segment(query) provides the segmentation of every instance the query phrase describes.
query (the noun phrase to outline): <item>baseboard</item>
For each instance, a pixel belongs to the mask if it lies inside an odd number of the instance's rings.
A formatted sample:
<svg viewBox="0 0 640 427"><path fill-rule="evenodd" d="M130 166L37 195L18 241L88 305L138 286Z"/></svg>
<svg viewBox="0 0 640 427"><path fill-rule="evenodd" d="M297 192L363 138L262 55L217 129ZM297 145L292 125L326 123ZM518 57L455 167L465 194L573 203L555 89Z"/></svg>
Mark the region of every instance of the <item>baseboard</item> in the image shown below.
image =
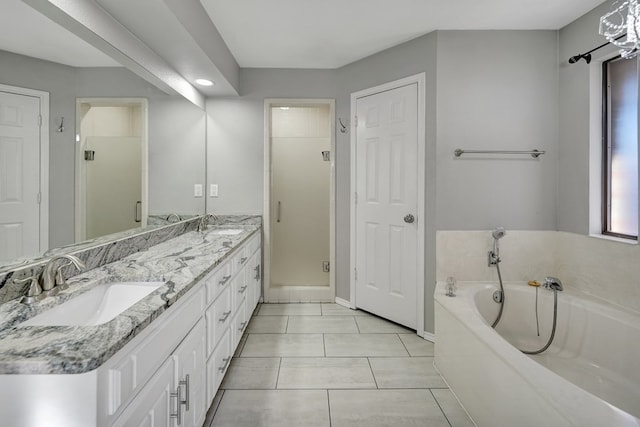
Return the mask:
<svg viewBox="0 0 640 427"><path fill-rule="evenodd" d="M422 338L433 343L435 343L435 335L432 333L428 332L424 332L422 336Z"/></svg>
<svg viewBox="0 0 640 427"><path fill-rule="evenodd" d="M335 299L335 303L341 306L352 309L353 308L351 302L347 300L337 297Z"/></svg>

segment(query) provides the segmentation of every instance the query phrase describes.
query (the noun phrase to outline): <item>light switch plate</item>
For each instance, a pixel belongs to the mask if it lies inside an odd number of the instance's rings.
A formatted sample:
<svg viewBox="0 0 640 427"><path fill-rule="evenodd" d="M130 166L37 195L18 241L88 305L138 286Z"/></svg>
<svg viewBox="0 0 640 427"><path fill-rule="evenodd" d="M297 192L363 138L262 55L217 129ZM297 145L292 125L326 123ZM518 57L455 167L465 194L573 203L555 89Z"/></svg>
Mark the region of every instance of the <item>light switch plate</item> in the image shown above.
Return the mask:
<svg viewBox="0 0 640 427"><path fill-rule="evenodd" d="M210 197L218 197L218 185L216 184L210 184Z"/></svg>
<svg viewBox="0 0 640 427"><path fill-rule="evenodd" d="M203 185L201 184L195 184L194 187L194 197L203 197Z"/></svg>

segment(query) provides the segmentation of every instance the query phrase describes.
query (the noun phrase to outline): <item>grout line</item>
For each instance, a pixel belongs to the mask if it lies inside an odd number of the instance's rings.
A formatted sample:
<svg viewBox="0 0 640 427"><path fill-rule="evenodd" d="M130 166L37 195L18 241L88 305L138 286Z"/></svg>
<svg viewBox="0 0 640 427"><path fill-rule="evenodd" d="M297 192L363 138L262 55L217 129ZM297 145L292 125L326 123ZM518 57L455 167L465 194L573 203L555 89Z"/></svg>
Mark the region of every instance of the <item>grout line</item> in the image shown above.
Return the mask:
<svg viewBox="0 0 640 427"><path fill-rule="evenodd" d="M400 339L399 333L395 335L399 336L398 337L398 338L405 349L405 350L409 356L409 357L413 357L405 344L401 338Z"/></svg>
<svg viewBox="0 0 640 427"><path fill-rule="evenodd" d="M281 357L280 356L279 361L278 370L275 387L274 389L278 389L279 378L282 361L283 358Z"/></svg>
<svg viewBox="0 0 640 427"><path fill-rule="evenodd" d="M286 318L285 332L284 332L285 334L288 333L288 327L290 318L291 317L287 315Z"/></svg>
<svg viewBox="0 0 640 427"><path fill-rule="evenodd" d="M326 390L327 396L327 401L329 420L329 427L333 426L332 425L331 410L329 391L329 389Z"/></svg>
<svg viewBox="0 0 640 427"><path fill-rule="evenodd" d="M326 348L325 335L323 332L322 336L323 342L323 349L324 355L323 357L327 358Z"/></svg>
<svg viewBox="0 0 640 427"><path fill-rule="evenodd" d="M442 413L449 425L450 426L452 427L452 425L447 416L445 412L442 408L439 402L433 393L431 389L429 389L430 394L433 396L434 400L441 411Z"/></svg>
<svg viewBox="0 0 640 427"><path fill-rule="evenodd" d="M359 335L360 334L361 334L360 328L356 318L356 316L352 316L356 325L356 327Z"/></svg>
<svg viewBox="0 0 640 427"><path fill-rule="evenodd" d="M374 380L375 386L376 384L376 389L380 389L378 385L376 377L374 372L373 371L370 360L370 357L368 357L366 358L369 365L370 370L372 374L372 376Z"/></svg>

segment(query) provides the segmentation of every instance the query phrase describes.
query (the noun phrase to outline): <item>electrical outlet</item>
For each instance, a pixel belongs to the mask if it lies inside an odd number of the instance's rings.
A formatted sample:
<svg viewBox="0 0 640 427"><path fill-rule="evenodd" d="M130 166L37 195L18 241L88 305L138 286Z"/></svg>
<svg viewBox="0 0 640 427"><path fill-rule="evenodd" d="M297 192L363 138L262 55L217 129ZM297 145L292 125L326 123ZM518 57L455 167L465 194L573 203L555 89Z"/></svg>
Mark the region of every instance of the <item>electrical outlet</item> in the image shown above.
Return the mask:
<svg viewBox="0 0 640 427"><path fill-rule="evenodd" d="M209 196L212 197L218 197L218 185L216 184L210 184L210 192Z"/></svg>
<svg viewBox="0 0 640 427"><path fill-rule="evenodd" d="M194 197L203 197L203 185L201 184L195 184L194 187Z"/></svg>

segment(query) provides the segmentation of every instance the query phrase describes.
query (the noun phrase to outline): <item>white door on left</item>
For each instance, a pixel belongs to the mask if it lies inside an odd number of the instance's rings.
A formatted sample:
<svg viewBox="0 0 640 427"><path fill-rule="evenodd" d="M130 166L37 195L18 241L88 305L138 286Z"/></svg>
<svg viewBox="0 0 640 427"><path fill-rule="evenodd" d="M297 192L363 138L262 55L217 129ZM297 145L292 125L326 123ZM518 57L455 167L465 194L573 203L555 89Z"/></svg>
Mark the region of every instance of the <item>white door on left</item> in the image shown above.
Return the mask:
<svg viewBox="0 0 640 427"><path fill-rule="evenodd" d="M0 91L0 262L8 261L16 258L34 256L44 249L40 247L40 151L40 98Z"/></svg>

